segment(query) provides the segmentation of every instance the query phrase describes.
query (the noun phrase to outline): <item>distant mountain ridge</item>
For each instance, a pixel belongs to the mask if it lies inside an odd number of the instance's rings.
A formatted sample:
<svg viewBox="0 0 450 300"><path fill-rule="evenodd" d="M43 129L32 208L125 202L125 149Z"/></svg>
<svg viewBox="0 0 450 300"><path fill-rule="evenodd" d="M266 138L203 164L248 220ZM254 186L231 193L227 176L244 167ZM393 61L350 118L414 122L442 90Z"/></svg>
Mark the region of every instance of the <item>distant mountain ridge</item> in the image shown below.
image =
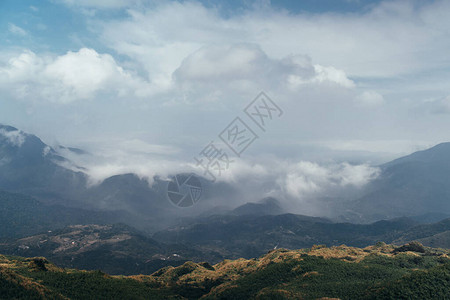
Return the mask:
<svg viewBox="0 0 450 300"><path fill-rule="evenodd" d="M235 216L231 215L217 215L188 221L177 226L166 229L154 234L152 238L164 243L181 243L199 249L213 249L222 254L223 258L256 257L269 250L279 248L295 249L309 247L319 244L324 244L328 246L346 245L358 247L363 247L381 241L389 243L397 242L404 243L418 239L422 239L434 236L450 230L449 218L438 223L428 224L420 224L412 219L406 218L379 221L374 223L368 224L334 223L328 219L290 214L282 214L280 215L266 215L262 216L252 215ZM438 247L447 244L450 240L442 238L432 245Z"/></svg>
<svg viewBox="0 0 450 300"><path fill-rule="evenodd" d="M450 143L443 143L429 149L417 152L381 165L381 173L378 178L369 183L364 189L364 195L360 198L350 202L346 205L348 221L371 222L382 219L390 219L399 217L425 215L441 215L446 216L450 215Z"/></svg>
<svg viewBox="0 0 450 300"><path fill-rule="evenodd" d="M0 240L10 238L20 238L52 230L59 229L69 225L82 224L106 224L123 222L130 217L125 218L126 213L122 211L95 211L78 208L72 208L59 205L46 205L29 196L0 190Z"/></svg>
<svg viewBox="0 0 450 300"><path fill-rule="evenodd" d="M263 199L258 202L250 202L242 205L232 210L230 214L239 216L244 215L257 215L261 216L266 215L276 215L281 214L285 211L282 208L280 201L272 197L268 197Z"/></svg>
<svg viewBox="0 0 450 300"><path fill-rule="evenodd" d="M60 165L67 160L64 157L60 156L54 149L44 143L37 137L33 135L25 133L11 126L0 125L0 188L10 191L25 193L39 198L49 203L60 204L64 204L68 206L75 206L82 194L87 182L87 176L80 172L75 172Z"/></svg>
<svg viewBox="0 0 450 300"><path fill-rule="evenodd" d="M171 225L170 221L198 215L208 216L219 213L235 215L275 215L287 212L278 200L271 198L258 202L247 203L240 206L214 211L214 207L225 202L220 200L211 200L218 197L222 199L232 198L233 187L224 183L211 184L204 180L203 199L195 207L181 210L170 204L166 197L167 181L154 177L154 184L150 187L147 181L134 174L126 174L116 175L106 179L99 185L92 187L87 186L88 176L82 170L76 171L64 167L69 161L59 153L58 149L83 155L87 153L80 149L59 146L54 149L47 145L34 135L25 133L11 126L0 125L0 189L31 195L46 204L53 204L92 210L107 210L124 211L135 216L128 223L150 231L159 230L166 226ZM366 185L361 192L361 197L344 201L330 201L336 220L361 223L371 223L379 220L426 215L444 218L450 215L450 143L443 143L427 150L416 152L410 155L389 162L380 166L381 172L378 178Z"/></svg>

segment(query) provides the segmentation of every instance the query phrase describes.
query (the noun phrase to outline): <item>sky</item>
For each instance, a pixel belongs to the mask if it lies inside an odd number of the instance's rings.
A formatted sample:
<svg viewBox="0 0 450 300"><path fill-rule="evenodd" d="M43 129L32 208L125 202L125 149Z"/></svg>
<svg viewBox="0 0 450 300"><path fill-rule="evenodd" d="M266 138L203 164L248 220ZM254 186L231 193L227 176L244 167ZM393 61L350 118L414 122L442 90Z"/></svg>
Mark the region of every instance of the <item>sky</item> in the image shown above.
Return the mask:
<svg viewBox="0 0 450 300"><path fill-rule="evenodd" d="M132 172L151 178L155 174L166 175L184 170L203 171L194 159L213 141L233 161L218 179L236 182L253 177L259 181L270 182L286 194L297 197L338 186L361 186L378 175L377 165L394 158L450 140L450 1L366 1L360 0L250 1L233 1L55 0L1 0L0 5L0 123L11 125L38 136L51 146L59 144L86 149L92 156L71 158L79 165L87 167L94 183L113 174ZM238 156L220 140L220 135L237 116L259 137ZM243 111L262 91L282 110L261 130Z"/></svg>

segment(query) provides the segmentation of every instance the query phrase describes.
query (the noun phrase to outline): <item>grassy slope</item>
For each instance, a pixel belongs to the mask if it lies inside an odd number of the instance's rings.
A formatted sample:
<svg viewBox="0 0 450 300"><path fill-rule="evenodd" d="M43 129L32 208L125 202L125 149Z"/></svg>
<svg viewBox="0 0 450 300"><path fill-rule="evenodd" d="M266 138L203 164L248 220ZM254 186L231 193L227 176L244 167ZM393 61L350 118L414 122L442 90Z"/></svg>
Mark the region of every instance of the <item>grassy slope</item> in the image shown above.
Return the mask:
<svg viewBox="0 0 450 300"><path fill-rule="evenodd" d="M0 298L11 298L11 297L35 299L43 298L100 299L196 299L202 297L206 299L244 299L248 298L267 299L314 299L324 297L347 299L427 299L433 298L446 299L450 293L450 262L448 250L414 247L405 247L396 252L394 246L380 243L363 249L343 246L327 248L318 246L308 249L290 251L281 249L273 251L257 259L226 260L213 266L206 263L199 263L188 262L181 266L164 268L149 276L110 276L98 271L63 270L49 263L44 259L34 259L0 256Z"/></svg>

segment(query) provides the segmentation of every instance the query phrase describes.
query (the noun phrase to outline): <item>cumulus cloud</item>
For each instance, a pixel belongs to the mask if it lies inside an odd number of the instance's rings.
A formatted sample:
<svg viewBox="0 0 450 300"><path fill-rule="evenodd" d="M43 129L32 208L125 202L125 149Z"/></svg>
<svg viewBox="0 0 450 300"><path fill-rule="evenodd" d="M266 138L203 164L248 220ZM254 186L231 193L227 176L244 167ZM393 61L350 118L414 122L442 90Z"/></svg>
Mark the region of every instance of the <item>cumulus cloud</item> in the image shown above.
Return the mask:
<svg viewBox="0 0 450 300"><path fill-rule="evenodd" d="M92 99L102 93L119 97L132 95L138 98L140 93L146 94L146 82L119 66L111 55L97 53L94 49L83 48L76 52L69 52L56 58L39 56L30 51L26 51L15 57L9 59L6 65L0 68L0 87L21 99L28 98L39 100L48 100L54 102L69 103L77 100Z"/></svg>
<svg viewBox="0 0 450 300"><path fill-rule="evenodd" d="M270 60L262 50L257 45L245 44L238 44L229 46L215 46L203 47L197 51L185 58L178 69L174 73L178 79L183 81L188 80L196 81L235 80L247 79L253 76L258 72L266 72L269 68Z"/></svg>
<svg viewBox="0 0 450 300"><path fill-rule="evenodd" d="M127 56L138 63L138 67L147 72L150 81L162 88L171 88L174 79L184 87L198 90L202 87L191 85L207 85L210 89L212 84L234 88L252 90L256 87L270 89L274 87L294 89L306 83L316 83L331 82L350 88L356 85L346 74L345 71L332 65L312 64L311 59L304 54L313 54L291 44L283 54L273 52L266 45L268 41L278 44L270 35L266 41L262 39L267 33L274 34L279 37L279 33L264 25L270 18L294 21L287 15L281 15L275 11L270 11L271 16L264 16L249 11L243 16L224 19L213 9L208 9L196 2L170 2L139 11L133 9L129 10L130 18L120 21L114 21L101 24L101 34L105 43L118 52ZM291 36L286 31L283 35L291 41L298 39ZM199 98L198 92L192 97Z"/></svg>
<svg viewBox="0 0 450 300"><path fill-rule="evenodd" d="M242 93L248 95L257 91L262 87L278 91L289 90L294 91L309 85L333 84L340 88L351 89L355 87L354 82L348 78L344 72L335 68L312 64L311 59L304 55L289 55L280 59L274 59L267 56L258 45L243 43L239 44L208 46L203 47L184 58L177 69L171 75L170 81L162 82L155 78L144 79L135 73L125 69L109 54L101 54L92 49L82 48L76 52L70 51L63 55L54 57L38 55L30 51L26 51L8 60L0 69L0 87L9 92L14 98L41 100L62 103L69 103L79 100L95 99L101 97L115 97L146 98L166 94L171 98L188 97L191 102L207 102L219 95Z"/></svg>
<svg viewBox="0 0 450 300"><path fill-rule="evenodd" d="M344 71L335 68L331 66L328 67L319 65L315 64L317 65L312 65L314 72L313 76L309 77L303 77L296 74L291 74L288 76L288 80L291 85L289 86L292 88L298 87L305 84L310 84L331 83L347 88L354 88L356 85L352 80L348 78Z"/></svg>
<svg viewBox="0 0 450 300"><path fill-rule="evenodd" d="M319 65L313 65L310 58L304 55L289 55L280 59L270 58L258 45L245 43L241 44L204 46L185 58L173 74L176 87L180 91L193 98L204 99L204 95L198 95L204 93L209 96L218 92L223 95L232 92L246 93L248 91L254 91L261 87L279 91L284 90L290 90L295 91L309 85L333 84L343 88L355 88L354 82L348 78L344 71Z"/></svg>
<svg viewBox="0 0 450 300"><path fill-rule="evenodd" d="M389 1L375 5L365 13L351 14L291 14L264 6L264 9L245 10L241 13L224 19L216 9L208 9L197 2L182 2L171 2L155 5L148 9L129 9L130 18L106 23L101 33L106 43L120 53L133 57L142 62L149 72L156 67L160 71L171 74L180 62L180 56L184 57L203 46L213 44L253 43L261 46L262 50L271 57L281 58L291 54L309 54L322 65L331 66L344 71L351 76L389 77L412 72L418 72L448 64L445 58L445 51L448 47L448 33L445 29L448 24L447 18L440 17L443 11L449 10L449 3L445 1L416 5L411 1ZM164 52L166 57L158 61L154 56Z"/></svg>
<svg viewBox="0 0 450 300"><path fill-rule="evenodd" d="M315 65L314 68L316 72L316 75L313 81L322 82L327 81L334 82L343 86L350 88L355 87L355 83L347 77L347 76L344 71L336 69L337 68L331 67L326 67L318 65Z"/></svg>
<svg viewBox="0 0 450 300"><path fill-rule="evenodd" d="M71 100L91 98L97 92L103 90L116 90L118 95L124 95L136 86L136 79L117 65L113 57L108 54L100 54L92 49L83 48L76 52L69 52L65 55L59 57L50 64L47 65L43 75L58 81L59 89L63 99Z"/></svg>

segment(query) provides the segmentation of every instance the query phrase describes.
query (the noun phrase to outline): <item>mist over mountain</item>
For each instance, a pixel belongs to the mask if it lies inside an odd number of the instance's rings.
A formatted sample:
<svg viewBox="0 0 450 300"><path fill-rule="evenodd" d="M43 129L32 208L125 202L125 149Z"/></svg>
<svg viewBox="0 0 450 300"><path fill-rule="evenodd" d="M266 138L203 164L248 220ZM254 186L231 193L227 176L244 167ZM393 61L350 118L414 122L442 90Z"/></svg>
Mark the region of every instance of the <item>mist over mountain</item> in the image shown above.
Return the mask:
<svg viewBox="0 0 450 300"><path fill-rule="evenodd" d="M195 206L181 209L171 204L166 197L168 180L154 176L150 185L147 179L134 174L123 174L110 177L97 184L91 185L87 170L82 166L77 166L70 160L62 156L65 150L80 155L90 155L81 149L59 146L54 149L44 143L37 137L10 126L0 125L0 189L31 195L46 204L87 209L97 211L115 211L133 217L129 219L129 224L151 232L178 223L181 218L219 214L248 215L276 215L285 212L308 213L307 202L304 209L292 206L293 200L285 201L283 195L250 201L240 198L247 185L249 194L257 184L254 179L251 184L239 184L231 182L223 182L211 183L200 177L203 190L202 200ZM351 192L351 189L344 194L329 195L325 198L318 196L308 198L317 208L324 207L323 211L315 211L314 216L325 216L338 220L347 220L355 222L369 222L400 217L410 217L428 214L441 214L441 219L450 214L450 178L445 175L450 173L450 143L444 143L427 150L414 153L379 166L380 172L377 177ZM300 204L305 201L300 193L297 200ZM267 185L266 178L259 184Z"/></svg>
<svg viewBox="0 0 450 300"><path fill-rule="evenodd" d="M152 231L170 224L180 218L196 215L217 205L223 203L227 196L233 195L233 188L226 184L221 183L213 184L202 178L204 200L194 207L182 209L171 204L167 198L167 180L154 177L151 186L149 181L134 174L127 174L115 175L104 180L95 186L90 183L88 175L83 167L78 166L51 147L42 142L39 138L10 126L0 125L0 188L9 191L22 193L35 197L44 204L86 209L96 211L111 211L123 216L129 223L142 229ZM79 155L86 155L85 151L78 149L59 146L55 149L74 152ZM211 190L221 194L221 197L215 197Z"/></svg>
<svg viewBox="0 0 450 300"><path fill-rule="evenodd" d="M0 240L10 238L18 238L62 228L69 225L82 224L109 224L130 221L132 218L129 213L122 211L101 211L55 205L45 204L29 196L21 194L7 192L0 190L0 226L2 229L0 232Z"/></svg>
<svg viewBox="0 0 450 300"><path fill-rule="evenodd" d="M68 161L50 147L42 142L39 138L33 135L25 133L11 126L0 125L0 187L7 190L21 192L35 196L45 200L48 203L56 203L74 206L81 200L82 191L86 188L87 180L87 176L81 172L74 172L62 166Z"/></svg>

